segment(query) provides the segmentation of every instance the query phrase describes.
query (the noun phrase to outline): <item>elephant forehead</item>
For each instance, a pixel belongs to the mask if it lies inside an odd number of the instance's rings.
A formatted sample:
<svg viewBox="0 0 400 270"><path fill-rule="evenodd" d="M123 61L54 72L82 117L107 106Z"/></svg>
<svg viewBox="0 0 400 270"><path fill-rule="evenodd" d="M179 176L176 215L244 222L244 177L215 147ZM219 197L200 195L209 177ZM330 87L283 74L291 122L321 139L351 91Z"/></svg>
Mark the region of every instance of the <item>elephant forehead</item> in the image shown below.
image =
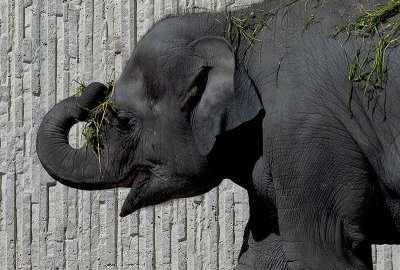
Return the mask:
<svg viewBox="0 0 400 270"><path fill-rule="evenodd" d="M143 80L136 77L126 76L122 76L118 81L115 86L114 99L117 107L121 109L129 109L144 112L146 108L145 107L145 99L146 94L145 87Z"/></svg>

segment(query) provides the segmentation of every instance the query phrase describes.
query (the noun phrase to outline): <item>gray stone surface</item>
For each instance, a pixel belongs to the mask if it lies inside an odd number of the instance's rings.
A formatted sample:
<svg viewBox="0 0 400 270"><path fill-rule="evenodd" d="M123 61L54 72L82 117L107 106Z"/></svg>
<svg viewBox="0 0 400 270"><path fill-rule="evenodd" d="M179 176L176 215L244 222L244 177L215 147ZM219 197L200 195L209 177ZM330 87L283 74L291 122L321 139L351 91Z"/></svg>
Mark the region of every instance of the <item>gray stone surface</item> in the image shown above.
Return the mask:
<svg viewBox="0 0 400 270"><path fill-rule="evenodd" d="M169 14L228 8L250 4L248 0L191 0L187 1L169 0L70 0L24 1L0 0L0 7L0 267L4 269L233 269L240 250L242 235L248 216L247 197L245 191L228 181L224 181L220 187L198 197L172 201L158 206L145 208L123 219L119 218L118 213L128 190L122 189L106 191L79 191L62 186L49 177L39 164L35 150L35 138L38 126L45 113L57 102L75 93L77 85L76 80L88 83L95 80L105 82L117 78L136 43L154 23ZM400 248L385 245L373 249L377 269L400 269ZM70 133L71 145L82 145L81 131L83 125L77 125Z"/></svg>

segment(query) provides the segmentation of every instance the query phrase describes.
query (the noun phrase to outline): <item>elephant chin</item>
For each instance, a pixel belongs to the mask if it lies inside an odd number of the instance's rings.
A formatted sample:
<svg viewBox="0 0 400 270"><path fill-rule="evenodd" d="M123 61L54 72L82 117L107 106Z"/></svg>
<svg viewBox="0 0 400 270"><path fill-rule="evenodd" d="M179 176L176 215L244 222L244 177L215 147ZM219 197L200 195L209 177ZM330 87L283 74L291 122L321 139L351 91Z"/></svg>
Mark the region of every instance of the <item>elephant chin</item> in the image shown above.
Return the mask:
<svg viewBox="0 0 400 270"><path fill-rule="evenodd" d="M130 187L130 190L124 202L120 213L120 217L124 217L132 213L145 205L145 203L142 199L144 190L149 183L152 176L150 172L144 167L136 166L132 172L127 178L120 182L119 187Z"/></svg>

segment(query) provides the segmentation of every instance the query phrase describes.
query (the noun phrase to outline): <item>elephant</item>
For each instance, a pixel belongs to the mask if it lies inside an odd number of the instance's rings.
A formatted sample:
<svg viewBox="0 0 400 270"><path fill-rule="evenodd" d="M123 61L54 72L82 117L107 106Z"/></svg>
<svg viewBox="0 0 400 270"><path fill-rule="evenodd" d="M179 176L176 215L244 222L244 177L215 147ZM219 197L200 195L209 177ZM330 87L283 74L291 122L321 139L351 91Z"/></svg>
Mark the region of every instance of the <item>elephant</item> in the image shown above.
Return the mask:
<svg viewBox="0 0 400 270"><path fill-rule="evenodd" d="M156 23L137 44L115 85L112 99L117 109L107 111L107 123L101 127L102 146L99 152L91 151L91 147L73 148L68 143L68 132L74 124L87 119L88 111L104 99L105 85L95 82L90 84L81 96L68 98L56 104L45 116L37 132L37 154L44 168L55 180L70 187L87 190L107 189L119 187L130 188L119 215L123 217L141 208L174 199L200 195L219 185L223 179L229 179L248 191L250 213L236 269L372 269L371 244L400 244L400 135L400 77L396 75L400 69L400 50L393 46L386 62L384 89L376 87L380 98L371 99L360 83L349 79L349 54L358 50L354 42L344 36L332 37L333 27L353 18L362 11L386 1L285 1L271 0L227 13L221 12L205 12L171 16ZM242 14L250 14L244 19L238 20ZM262 27L258 27L262 17Z"/></svg>

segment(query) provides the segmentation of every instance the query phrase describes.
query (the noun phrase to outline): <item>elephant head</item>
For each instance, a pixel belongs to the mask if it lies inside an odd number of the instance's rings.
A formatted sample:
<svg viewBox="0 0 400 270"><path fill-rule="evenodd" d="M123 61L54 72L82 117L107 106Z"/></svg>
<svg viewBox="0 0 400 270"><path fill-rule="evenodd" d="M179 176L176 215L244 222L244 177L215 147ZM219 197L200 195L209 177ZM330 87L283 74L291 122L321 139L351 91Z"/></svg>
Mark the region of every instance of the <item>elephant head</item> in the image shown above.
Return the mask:
<svg viewBox="0 0 400 270"><path fill-rule="evenodd" d="M113 98L117 109L108 113L107 123L102 129L102 147L98 158L93 150L85 147L74 149L68 144L68 131L78 121L85 121L88 111L101 101L105 86L99 83L92 83L79 98L71 97L60 102L46 115L39 129L37 139L37 150L40 161L51 176L59 182L71 187L90 190L118 187L131 187L130 192L125 201L121 211L121 216L125 216L139 208L148 205L160 203L173 198L193 196L203 193L218 185L224 177L231 177L224 170L232 157L228 154L252 146L252 142L246 145L228 138L239 134L240 127L249 123L258 116L263 109L256 89L230 44L223 36L223 18L216 20L210 15L205 14L170 18L159 23L148 32L137 46L115 86ZM203 27L196 24L194 16L208 16L204 19L209 22ZM227 149L227 155L220 154L222 148ZM254 162L255 158L249 158L248 162ZM246 161L239 166L246 167ZM247 171L242 167L240 172Z"/></svg>

